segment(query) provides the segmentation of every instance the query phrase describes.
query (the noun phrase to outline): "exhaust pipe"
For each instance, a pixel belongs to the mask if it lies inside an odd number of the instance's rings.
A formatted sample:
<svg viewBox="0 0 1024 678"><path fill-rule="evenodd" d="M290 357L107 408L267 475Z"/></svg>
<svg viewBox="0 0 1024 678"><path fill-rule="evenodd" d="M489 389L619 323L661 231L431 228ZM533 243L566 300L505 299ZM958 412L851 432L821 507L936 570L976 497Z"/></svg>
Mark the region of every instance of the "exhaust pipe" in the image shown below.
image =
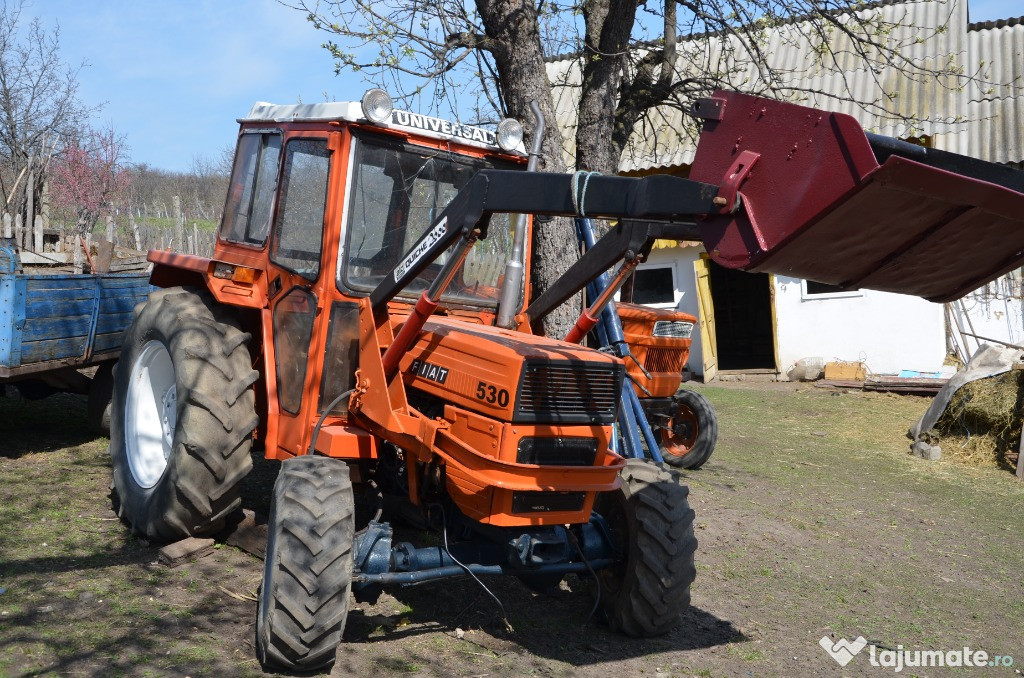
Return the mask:
<svg viewBox="0 0 1024 678"><path fill-rule="evenodd" d="M506 265L504 281L499 302L496 326L511 330L514 326L514 319L517 309L522 302L523 284L525 277L525 255L526 233L529 224L527 215L515 214L510 216L510 224L514 229L514 235L511 255ZM532 100L529 105L535 120L535 130L527 166L527 172L536 172L545 130L545 122L537 100Z"/></svg>

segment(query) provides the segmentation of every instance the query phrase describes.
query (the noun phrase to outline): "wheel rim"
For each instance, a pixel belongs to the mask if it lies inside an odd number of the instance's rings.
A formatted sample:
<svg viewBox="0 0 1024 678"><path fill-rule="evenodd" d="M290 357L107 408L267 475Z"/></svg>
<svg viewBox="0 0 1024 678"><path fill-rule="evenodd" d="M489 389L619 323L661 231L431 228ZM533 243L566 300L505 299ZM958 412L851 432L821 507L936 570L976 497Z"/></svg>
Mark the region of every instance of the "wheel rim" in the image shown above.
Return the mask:
<svg viewBox="0 0 1024 678"><path fill-rule="evenodd" d="M130 469L135 482L142 488L152 488L164 473L172 447L177 413L177 395L174 368L170 355L163 343L149 340L132 364L125 404L125 446Z"/></svg>
<svg viewBox="0 0 1024 678"><path fill-rule="evenodd" d="M698 421L695 413L688 408L681 405L667 426L660 431L663 452L676 457L682 457L692 452L698 436Z"/></svg>

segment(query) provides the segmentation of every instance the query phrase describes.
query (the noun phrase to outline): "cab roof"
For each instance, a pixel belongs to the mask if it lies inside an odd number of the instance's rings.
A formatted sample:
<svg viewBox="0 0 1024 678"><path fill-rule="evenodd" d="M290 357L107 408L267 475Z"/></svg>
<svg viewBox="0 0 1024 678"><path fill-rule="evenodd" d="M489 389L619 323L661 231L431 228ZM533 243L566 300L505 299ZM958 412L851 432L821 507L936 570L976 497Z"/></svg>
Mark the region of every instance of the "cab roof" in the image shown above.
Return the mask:
<svg viewBox="0 0 1024 678"><path fill-rule="evenodd" d="M478 126L467 125L443 119L396 109L392 111L389 122L375 123L364 117L360 102L342 102L326 102L311 104L276 104L265 102L256 102L246 117L239 119L238 123L339 122L354 122L392 129L400 129L416 135L473 146L500 152L506 152L497 146L494 130ZM525 154L525 148L522 143L512 153Z"/></svg>

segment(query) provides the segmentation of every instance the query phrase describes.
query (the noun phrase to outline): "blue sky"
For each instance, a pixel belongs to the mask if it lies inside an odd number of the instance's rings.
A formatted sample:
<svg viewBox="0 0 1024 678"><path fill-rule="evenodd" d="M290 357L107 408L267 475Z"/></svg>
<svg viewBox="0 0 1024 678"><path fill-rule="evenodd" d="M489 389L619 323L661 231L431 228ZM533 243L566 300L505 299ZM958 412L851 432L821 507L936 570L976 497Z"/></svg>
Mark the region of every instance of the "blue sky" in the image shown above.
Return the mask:
<svg viewBox="0 0 1024 678"><path fill-rule="evenodd" d="M234 143L238 119L258 100L282 103L323 101L325 96L337 100L358 99L366 86L357 75L334 75L332 58L321 46L325 36L315 31L302 14L270 0L28 0L24 15L40 17L48 26L60 24L62 57L70 64L89 63L79 76L81 100L90 105L104 104L96 123L110 123L127 138L132 160L168 170L187 171L195 155L217 158L224 147ZM970 0L970 20L979 21L1024 15L1024 0Z"/></svg>

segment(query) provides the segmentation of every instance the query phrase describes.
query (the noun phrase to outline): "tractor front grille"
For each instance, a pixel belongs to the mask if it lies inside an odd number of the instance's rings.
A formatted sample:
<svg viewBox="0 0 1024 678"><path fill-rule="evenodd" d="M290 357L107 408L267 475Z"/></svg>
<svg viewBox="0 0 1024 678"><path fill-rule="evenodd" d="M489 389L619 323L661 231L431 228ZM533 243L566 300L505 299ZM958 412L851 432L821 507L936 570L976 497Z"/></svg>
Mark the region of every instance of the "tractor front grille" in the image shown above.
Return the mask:
<svg viewBox="0 0 1024 678"><path fill-rule="evenodd" d="M614 423L617 415L624 371L621 365L602 363L526 361L523 368L516 399L513 421L525 423L596 424L608 425Z"/></svg>
<svg viewBox="0 0 1024 678"><path fill-rule="evenodd" d="M688 349L647 347L644 362L645 369L649 372L666 372L677 373L681 371L684 358L687 353Z"/></svg>
<svg viewBox="0 0 1024 678"><path fill-rule="evenodd" d="M686 321L656 321L653 328L652 337L691 338L693 327L693 323Z"/></svg>

